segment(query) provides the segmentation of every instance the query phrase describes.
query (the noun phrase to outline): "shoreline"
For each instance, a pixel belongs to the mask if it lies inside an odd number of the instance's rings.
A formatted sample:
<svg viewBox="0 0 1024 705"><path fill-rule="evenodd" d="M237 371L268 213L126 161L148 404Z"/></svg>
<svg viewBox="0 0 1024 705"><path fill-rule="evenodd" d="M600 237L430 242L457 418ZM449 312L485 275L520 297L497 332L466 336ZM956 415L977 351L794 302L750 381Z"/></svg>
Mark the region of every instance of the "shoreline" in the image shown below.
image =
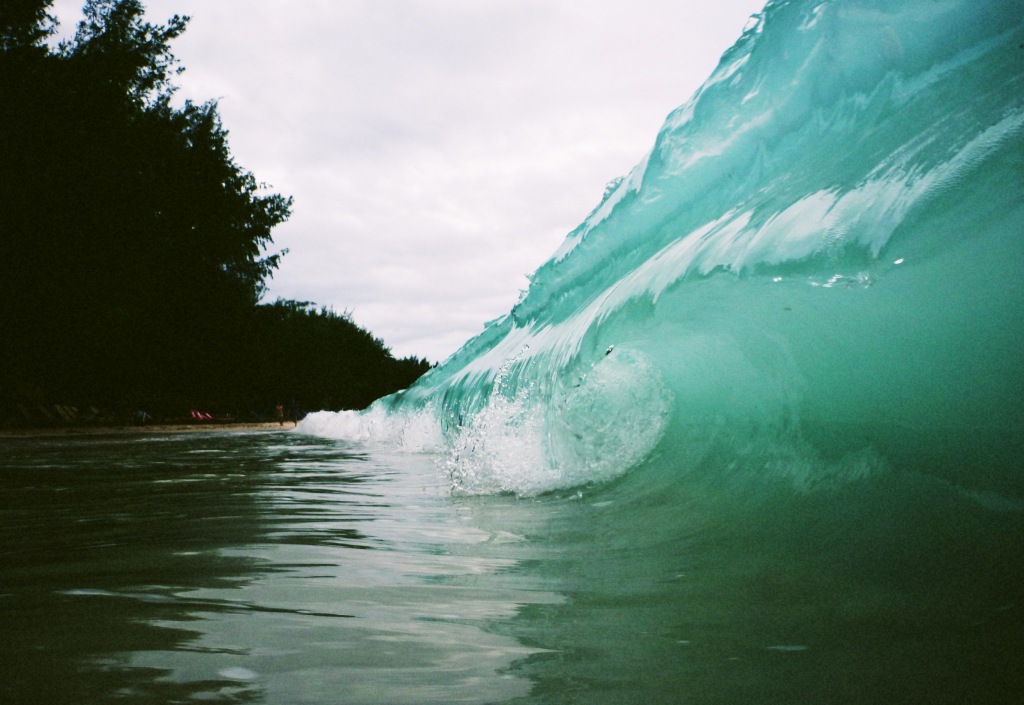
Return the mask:
<svg viewBox="0 0 1024 705"><path fill-rule="evenodd" d="M283 432L294 430L296 426L288 420L282 426L276 421L265 422L181 423L155 423L143 425L103 426L76 425L45 427L0 429L0 438L16 438L59 437L105 435L131 435L206 432L231 432L255 430L267 431L276 430Z"/></svg>

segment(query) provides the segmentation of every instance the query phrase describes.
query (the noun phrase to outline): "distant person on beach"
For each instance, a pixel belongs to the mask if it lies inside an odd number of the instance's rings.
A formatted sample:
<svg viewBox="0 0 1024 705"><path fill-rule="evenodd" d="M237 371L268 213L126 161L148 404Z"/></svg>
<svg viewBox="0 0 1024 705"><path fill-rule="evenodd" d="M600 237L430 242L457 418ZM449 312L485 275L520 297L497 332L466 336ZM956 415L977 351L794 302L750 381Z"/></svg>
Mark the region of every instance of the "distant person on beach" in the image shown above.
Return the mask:
<svg viewBox="0 0 1024 705"><path fill-rule="evenodd" d="M284 408L282 403L278 402L275 407L276 417L279 423L279 425L283 426L284 420Z"/></svg>
<svg viewBox="0 0 1024 705"><path fill-rule="evenodd" d="M289 410L289 415L295 426L297 426L298 422L300 419L301 410L296 400L292 399Z"/></svg>

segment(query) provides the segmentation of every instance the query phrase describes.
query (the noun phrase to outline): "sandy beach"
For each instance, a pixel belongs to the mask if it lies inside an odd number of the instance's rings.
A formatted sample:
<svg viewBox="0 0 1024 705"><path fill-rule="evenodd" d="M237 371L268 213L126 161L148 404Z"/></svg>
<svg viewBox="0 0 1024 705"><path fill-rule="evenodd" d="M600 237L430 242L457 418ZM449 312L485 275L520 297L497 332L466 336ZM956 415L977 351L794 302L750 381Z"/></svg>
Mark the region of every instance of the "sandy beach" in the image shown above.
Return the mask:
<svg viewBox="0 0 1024 705"><path fill-rule="evenodd" d="M132 434L136 435L170 433L211 432L232 432L257 430L268 431L292 431L296 425L287 420L282 426L274 420L273 422L254 422L198 423L192 424L180 423L114 426L75 425L16 429L0 429L0 438L27 437Z"/></svg>

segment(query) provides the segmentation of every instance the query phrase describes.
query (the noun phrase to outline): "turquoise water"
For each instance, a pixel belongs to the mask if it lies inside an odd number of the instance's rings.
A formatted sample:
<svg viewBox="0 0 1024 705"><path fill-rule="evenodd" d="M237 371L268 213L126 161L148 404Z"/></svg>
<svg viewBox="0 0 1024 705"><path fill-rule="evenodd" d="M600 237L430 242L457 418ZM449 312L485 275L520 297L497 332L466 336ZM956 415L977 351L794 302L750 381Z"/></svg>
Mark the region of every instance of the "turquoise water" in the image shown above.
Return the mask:
<svg viewBox="0 0 1024 705"><path fill-rule="evenodd" d="M94 703L251 702L286 703L423 703L484 702L528 693L528 681L500 671L535 649L487 628L490 621L512 618L520 605L561 601L563 597L513 577L498 577L516 562L487 549L487 542L503 540L474 525L472 508L461 507L442 490L435 467L422 458L375 453L343 442L317 440L286 433L189 434L143 437L108 436L64 439L0 439L0 648L5 676L0 682L0 703Z"/></svg>
<svg viewBox="0 0 1024 705"><path fill-rule="evenodd" d="M728 703L1016 703L1024 693L1023 522L1021 511L917 473L894 474L825 491L795 493L789 483L733 477L707 483L653 483L638 472L595 487L519 499L513 495L452 496L440 457L288 432L0 440L0 658L4 664L0 702L93 703Z"/></svg>

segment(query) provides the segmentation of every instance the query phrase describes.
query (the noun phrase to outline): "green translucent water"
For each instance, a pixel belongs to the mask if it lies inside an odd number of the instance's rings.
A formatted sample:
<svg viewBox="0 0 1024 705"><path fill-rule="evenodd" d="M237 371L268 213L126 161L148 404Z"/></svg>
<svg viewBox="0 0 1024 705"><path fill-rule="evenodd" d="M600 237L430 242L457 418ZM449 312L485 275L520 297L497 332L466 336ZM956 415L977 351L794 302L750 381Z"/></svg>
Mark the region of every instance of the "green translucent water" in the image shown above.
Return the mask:
<svg viewBox="0 0 1024 705"><path fill-rule="evenodd" d="M735 477L683 486L645 482L639 474L596 488L534 498L449 496L440 458L284 433L0 440L0 647L6 675L0 685L2 702L95 703L248 702L273 703L735 703L1011 702L1024 691L1023 519L1018 507L993 507L942 482L914 474L851 483L835 490L796 494L788 483Z"/></svg>
<svg viewBox="0 0 1024 705"><path fill-rule="evenodd" d="M460 544L483 542L490 537L467 523L457 507L439 489L439 477L423 459L372 456L348 445L277 433L0 441L0 646L6 674L0 686L0 702L138 702L407 703L480 702L527 692L527 684L495 672L529 650L512 638L483 631L485 620L513 615L516 603L560 599L542 591L521 596L512 580L475 587L467 576L491 577L511 561L457 551Z"/></svg>

